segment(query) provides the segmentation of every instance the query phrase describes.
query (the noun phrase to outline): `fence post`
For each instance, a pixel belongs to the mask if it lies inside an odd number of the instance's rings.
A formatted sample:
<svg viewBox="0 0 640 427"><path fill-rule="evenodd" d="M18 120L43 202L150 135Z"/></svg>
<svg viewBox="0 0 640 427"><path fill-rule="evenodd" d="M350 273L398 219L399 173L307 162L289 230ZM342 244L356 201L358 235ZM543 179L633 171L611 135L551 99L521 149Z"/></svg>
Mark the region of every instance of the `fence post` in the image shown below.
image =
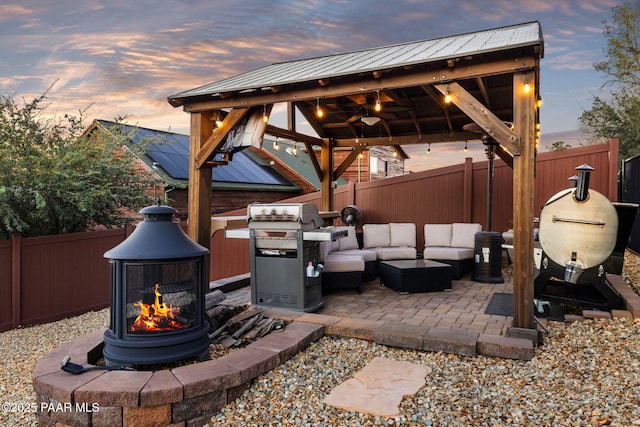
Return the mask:
<svg viewBox="0 0 640 427"><path fill-rule="evenodd" d="M468 156L465 160L464 172L463 195L463 215L464 217L463 222L472 222L473 192L473 159Z"/></svg>
<svg viewBox="0 0 640 427"><path fill-rule="evenodd" d="M12 283L12 297L12 328L14 329L20 326L21 322L21 236L18 234L13 234L12 237Z"/></svg>
<svg viewBox="0 0 640 427"><path fill-rule="evenodd" d="M619 188L618 182L619 156L619 145L620 141L618 137L609 138L609 184L608 188L609 196L610 201L615 202L619 200L618 188Z"/></svg>

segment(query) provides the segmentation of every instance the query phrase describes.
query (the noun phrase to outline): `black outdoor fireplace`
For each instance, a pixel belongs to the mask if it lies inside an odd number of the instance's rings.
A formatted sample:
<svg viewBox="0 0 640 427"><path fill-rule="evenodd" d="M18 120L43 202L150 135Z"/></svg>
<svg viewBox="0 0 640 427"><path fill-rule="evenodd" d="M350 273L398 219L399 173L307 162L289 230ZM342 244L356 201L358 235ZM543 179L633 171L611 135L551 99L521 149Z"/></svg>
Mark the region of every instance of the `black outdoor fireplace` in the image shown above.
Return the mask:
<svg viewBox="0 0 640 427"><path fill-rule="evenodd" d="M209 341L208 334L209 324L204 312L204 294L208 279L205 275L208 250L192 241L173 220L176 210L170 207L158 205L141 209L144 220L125 241L105 253L104 257L110 259L111 277L111 310L110 327L104 334L104 359L108 366L134 366L166 363L193 357L205 359L208 354Z"/></svg>

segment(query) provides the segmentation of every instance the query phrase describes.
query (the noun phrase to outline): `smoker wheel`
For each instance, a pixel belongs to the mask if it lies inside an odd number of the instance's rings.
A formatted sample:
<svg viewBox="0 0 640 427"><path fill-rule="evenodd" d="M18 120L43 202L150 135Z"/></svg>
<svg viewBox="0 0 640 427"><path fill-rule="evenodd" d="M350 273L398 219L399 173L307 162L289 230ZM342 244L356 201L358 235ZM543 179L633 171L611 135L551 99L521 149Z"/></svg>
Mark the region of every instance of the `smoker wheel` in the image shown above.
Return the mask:
<svg viewBox="0 0 640 427"><path fill-rule="evenodd" d="M534 308L535 314L539 317L548 317L550 313L550 308L549 304L543 304L539 305L534 302ZM540 306L541 307L542 310L540 310Z"/></svg>

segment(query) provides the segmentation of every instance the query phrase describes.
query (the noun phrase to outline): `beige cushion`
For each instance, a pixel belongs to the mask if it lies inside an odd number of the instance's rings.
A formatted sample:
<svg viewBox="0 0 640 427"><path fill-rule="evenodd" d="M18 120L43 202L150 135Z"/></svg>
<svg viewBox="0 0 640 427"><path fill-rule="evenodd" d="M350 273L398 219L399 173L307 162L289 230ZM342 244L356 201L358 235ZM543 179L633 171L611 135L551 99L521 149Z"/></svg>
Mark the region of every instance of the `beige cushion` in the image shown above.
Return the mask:
<svg viewBox="0 0 640 427"><path fill-rule="evenodd" d="M338 255L348 255L346 256L352 255L361 256L364 260L366 262L372 261L376 261L377 257L377 254L375 250L355 249L333 252L333 254Z"/></svg>
<svg viewBox="0 0 640 427"><path fill-rule="evenodd" d="M417 252L414 247L380 247L375 249L375 251L379 260L386 260L409 259L416 259Z"/></svg>
<svg viewBox="0 0 640 427"><path fill-rule="evenodd" d="M452 224L424 224L424 231L425 247L446 247L451 246L452 228Z"/></svg>
<svg viewBox="0 0 640 427"><path fill-rule="evenodd" d="M439 260L461 260L470 259L474 257L474 249L468 248L444 247L439 247L434 246L430 247L425 247L423 255L424 259Z"/></svg>
<svg viewBox="0 0 640 427"><path fill-rule="evenodd" d="M389 223L390 231L390 246L395 247L416 247L416 227L414 223Z"/></svg>
<svg viewBox="0 0 640 427"><path fill-rule="evenodd" d="M330 272L341 272L360 271L364 271L365 266L365 262L362 256L352 255L343 255L332 253L324 260L324 267L323 272L329 273Z"/></svg>
<svg viewBox="0 0 640 427"><path fill-rule="evenodd" d="M336 227L337 230L341 230L345 229L348 231L348 235L344 237L337 239L339 246L339 250L341 251L355 249L359 249L359 245L357 239L355 227L351 226L343 226L339 227Z"/></svg>
<svg viewBox="0 0 640 427"><path fill-rule="evenodd" d="M469 248L473 249L475 246L475 234L480 231L482 231L482 227L481 224L475 223L453 223L452 227L452 231L451 246L461 248Z"/></svg>
<svg viewBox="0 0 640 427"><path fill-rule="evenodd" d="M323 260L332 252L339 250L339 243L336 239L336 241L321 241L320 248L321 252L321 256ZM331 226L323 228L323 230L328 230L330 231L336 229L334 228L336 227Z"/></svg>
<svg viewBox="0 0 640 427"><path fill-rule="evenodd" d="M365 224L363 227L363 245L365 249L367 248L386 247L390 245L390 229L389 224Z"/></svg>

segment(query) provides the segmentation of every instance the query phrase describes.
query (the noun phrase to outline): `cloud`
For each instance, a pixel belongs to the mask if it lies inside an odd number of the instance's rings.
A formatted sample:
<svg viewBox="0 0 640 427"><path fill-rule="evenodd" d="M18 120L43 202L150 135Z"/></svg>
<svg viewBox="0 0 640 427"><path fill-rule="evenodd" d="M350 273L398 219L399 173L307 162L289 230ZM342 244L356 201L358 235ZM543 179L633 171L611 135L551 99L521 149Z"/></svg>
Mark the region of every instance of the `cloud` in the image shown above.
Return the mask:
<svg viewBox="0 0 640 427"><path fill-rule="evenodd" d="M592 69L604 43L600 21L609 15L614 0L535 2L528 0L452 0L445 2L426 2L422 0L370 1L274 0L267 2L261 0L221 3L208 0L165 0L160 8L148 1L121 2L61 0L53 2L8 0L0 4L0 88L5 93L38 96L57 80L51 92L52 105L62 112L68 109L73 112L91 105L88 113L99 119L131 114L142 125L188 129L188 114L167 104L167 96L226 78L273 63L458 34L534 20L541 21L546 42L543 75L552 85L542 82L543 98L546 88L561 91L563 87L578 91L582 90L564 74L572 70L581 73ZM546 102L542 115L553 120L553 106Z"/></svg>

